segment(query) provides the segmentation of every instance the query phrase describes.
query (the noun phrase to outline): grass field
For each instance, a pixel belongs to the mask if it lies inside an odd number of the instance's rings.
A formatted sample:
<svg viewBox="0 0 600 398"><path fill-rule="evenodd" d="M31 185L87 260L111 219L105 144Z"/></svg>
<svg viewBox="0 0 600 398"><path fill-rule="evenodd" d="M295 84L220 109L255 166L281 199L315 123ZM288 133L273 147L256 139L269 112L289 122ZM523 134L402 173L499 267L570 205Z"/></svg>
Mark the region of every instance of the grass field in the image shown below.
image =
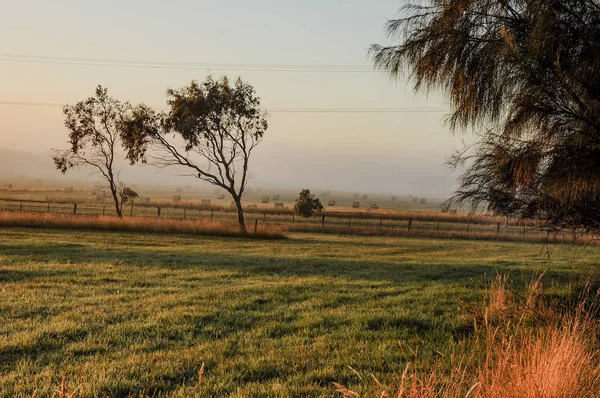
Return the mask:
<svg viewBox="0 0 600 398"><path fill-rule="evenodd" d="M600 270L600 254L596 247L558 245L547 258L542 245L501 242L296 234L285 240L270 241L160 234L1 228L0 239L0 396L51 396L65 376L68 391L78 388L79 396L136 396L141 392L156 396L235 396L239 397L334 396L333 381L360 393L365 391L364 383L355 372L374 375L384 384L399 379L408 361L420 367L450 354L460 340L473 334L473 323L460 307L481 300L484 282L498 273L509 274L517 286L546 270L544 281L553 295L568 296L574 280Z"/></svg>

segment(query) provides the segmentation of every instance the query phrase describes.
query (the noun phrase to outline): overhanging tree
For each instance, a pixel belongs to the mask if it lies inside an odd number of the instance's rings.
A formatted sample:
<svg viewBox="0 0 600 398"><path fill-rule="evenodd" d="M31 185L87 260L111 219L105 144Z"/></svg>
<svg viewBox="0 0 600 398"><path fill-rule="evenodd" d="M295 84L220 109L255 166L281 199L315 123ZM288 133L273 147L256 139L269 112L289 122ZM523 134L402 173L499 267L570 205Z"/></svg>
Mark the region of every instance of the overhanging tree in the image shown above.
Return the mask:
<svg viewBox="0 0 600 398"><path fill-rule="evenodd" d="M136 106L122 125L122 131L128 150L128 157L132 163L140 161L159 167L170 167L174 166L188 170L189 175L217 186L228 192L235 202L239 226L245 231L244 213L241 201L249 179L249 163L251 155L256 147L261 141L268 127L265 111L261 109L260 100L252 86L238 78L233 84L226 77L216 80L210 76L200 84L194 81L190 85L178 90L169 90L167 103L170 107L169 113L157 113L145 105Z"/></svg>
<svg viewBox="0 0 600 398"><path fill-rule="evenodd" d="M486 206L500 214L531 220L549 230L576 228L595 232L600 231L600 3L596 0L431 0L402 8L402 17L387 24L387 31L397 43L390 46L373 45L371 51L375 66L396 77L406 72L415 80L415 90L441 89L454 107L449 121L453 130L474 127L479 135L479 140L454 158L454 164L466 166L460 188L452 200L477 206Z"/></svg>
<svg viewBox="0 0 600 398"><path fill-rule="evenodd" d="M68 105L62 109L65 116L65 126L69 132L69 140L70 148L65 150L56 150L53 159L56 166L63 174L72 168L77 168L81 167L101 176L107 183L113 199L116 213L120 217L122 217L122 201L124 197L124 190L128 189L119 179L120 171L115 164L115 158L119 150L124 149L119 127L130 107L127 103L123 103L109 96L106 88L99 85L95 91L95 95L72 106Z"/></svg>

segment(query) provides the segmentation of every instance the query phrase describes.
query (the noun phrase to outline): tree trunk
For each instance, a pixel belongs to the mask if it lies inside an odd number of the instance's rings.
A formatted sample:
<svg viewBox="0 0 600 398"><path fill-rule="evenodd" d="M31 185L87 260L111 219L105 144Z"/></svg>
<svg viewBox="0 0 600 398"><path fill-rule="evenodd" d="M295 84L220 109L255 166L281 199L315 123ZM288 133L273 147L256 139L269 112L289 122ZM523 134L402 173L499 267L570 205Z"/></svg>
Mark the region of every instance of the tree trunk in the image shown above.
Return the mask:
<svg viewBox="0 0 600 398"><path fill-rule="evenodd" d="M121 208L119 202L118 196L117 194L117 190L113 182L112 184L111 182L110 187L114 202L117 215L119 218L123 218Z"/></svg>
<svg viewBox="0 0 600 398"><path fill-rule="evenodd" d="M236 206L239 226L242 231L242 232L246 232L245 223L242 204L241 202L241 198L236 196L234 196L234 201Z"/></svg>

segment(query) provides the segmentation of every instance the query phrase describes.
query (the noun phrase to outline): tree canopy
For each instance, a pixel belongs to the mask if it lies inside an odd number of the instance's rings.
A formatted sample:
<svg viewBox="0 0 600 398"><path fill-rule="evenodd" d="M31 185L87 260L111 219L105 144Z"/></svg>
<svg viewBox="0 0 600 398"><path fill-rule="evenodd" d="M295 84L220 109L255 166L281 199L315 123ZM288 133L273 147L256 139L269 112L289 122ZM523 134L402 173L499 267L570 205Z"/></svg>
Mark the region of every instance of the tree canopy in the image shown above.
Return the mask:
<svg viewBox="0 0 600 398"><path fill-rule="evenodd" d="M311 193L309 189L303 189L299 194L299 196L296 200L294 207L294 212L298 215L305 217L312 217L315 213L315 212L323 210L324 208L321 202L315 195Z"/></svg>
<svg viewBox="0 0 600 398"><path fill-rule="evenodd" d="M56 150L53 159L56 166L63 174L72 168L84 167L95 174L99 174L108 184L114 203L117 215L122 218L122 192L125 187L119 179L120 170L115 167L115 158L119 150L124 148L120 125L130 108L127 103L123 103L109 96L107 89L99 85L96 89L94 95L72 106L66 105L63 109L65 120L64 124L68 131L70 148L65 150Z"/></svg>
<svg viewBox="0 0 600 398"><path fill-rule="evenodd" d="M478 141L454 157L454 164L466 166L458 192L451 200L460 203L468 203L475 207L484 206L501 214L531 220L549 230L580 228L590 231L600 231L600 5L597 0L431 0L403 7L401 18L388 22L387 31L396 43L389 46L373 45L371 51L375 66L396 77L405 73L415 80L415 90L441 90L451 102L450 126L455 130L471 127L478 133Z"/></svg>
<svg viewBox="0 0 600 398"><path fill-rule="evenodd" d="M216 80L209 76L201 84L195 81L179 90L168 90L168 103L170 110L166 113L157 113L145 105L136 106L121 126L129 158L132 163L139 161L150 163L158 167L178 167L192 173L189 175L217 186L227 191L233 198L237 209L239 225L244 229L245 225L241 200L247 185L249 174L249 162L252 152L261 141L268 127L265 111L261 109L260 100L252 86L238 78L233 84L226 77Z"/></svg>

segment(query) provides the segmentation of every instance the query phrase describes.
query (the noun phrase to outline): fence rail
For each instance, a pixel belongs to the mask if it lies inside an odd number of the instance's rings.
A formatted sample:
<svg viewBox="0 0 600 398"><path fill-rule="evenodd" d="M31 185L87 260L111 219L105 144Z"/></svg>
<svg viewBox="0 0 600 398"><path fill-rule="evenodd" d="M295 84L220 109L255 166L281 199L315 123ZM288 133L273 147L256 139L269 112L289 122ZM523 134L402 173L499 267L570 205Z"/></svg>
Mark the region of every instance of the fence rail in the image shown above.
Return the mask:
<svg viewBox="0 0 600 398"><path fill-rule="evenodd" d="M356 231L363 229L368 230L372 233L379 231L383 234L388 233L392 230L403 230L407 232L458 232L470 234L483 233L521 233L525 235L531 232L525 228L517 225L510 226L505 223L499 222L497 218L486 219L482 217L465 217L425 216L417 214L414 216L393 214L328 212L321 213L314 217L306 218L296 216L292 211L286 210L270 211L252 208L245 211L248 225L256 224L292 225L296 230L326 228L338 229L343 228ZM134 202L123 207L124 217L158 217L171 219L227 221L232 222L236 221L237 215L233 209L178 205L152 204ZM0 210L23 212L32 212L100 216L98 215L116 216L114 205L94 202L72 203L32 200L7 199L1 198L0 203Z"/></svg>

